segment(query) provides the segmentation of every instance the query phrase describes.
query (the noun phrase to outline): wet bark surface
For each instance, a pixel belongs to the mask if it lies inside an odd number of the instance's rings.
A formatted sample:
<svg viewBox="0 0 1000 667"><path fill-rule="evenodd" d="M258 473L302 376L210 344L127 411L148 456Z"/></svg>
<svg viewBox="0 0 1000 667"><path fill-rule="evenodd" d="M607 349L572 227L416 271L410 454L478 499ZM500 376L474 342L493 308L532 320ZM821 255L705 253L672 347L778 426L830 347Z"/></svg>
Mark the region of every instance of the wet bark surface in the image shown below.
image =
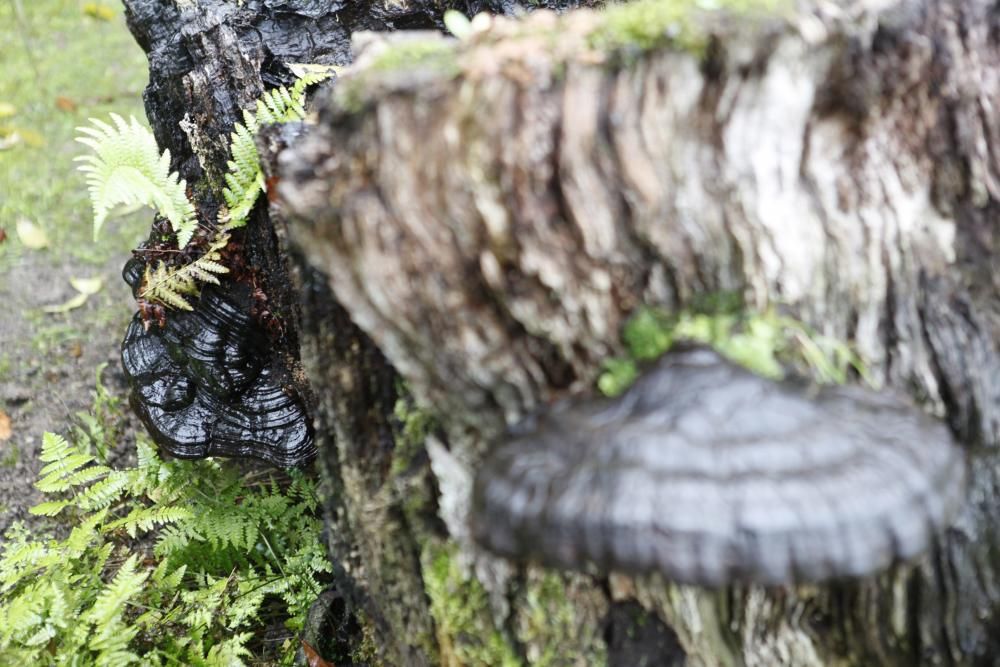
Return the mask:
<svg viewBox="0 0 1000 667"><path fill-rule="evenodd" d="M144 97L148 117L160 148L171 151L171 166L188 182L203 228L214 228L227 166L230 132L266 89L294 82L291 64L345 65L351 61L350 39L353 31L440 27L445 5L434 2L325 2L286 0L215 1L129 0L125 3L129 29L149 57L150 79ZM131 399L157 443L178 456L248 453L281 466L306 462L313 450L311 431L304 435L291 417L309 412L310 392L299 366L298 296L290 286L287 259L263 203L256 206L246 228L234 232L229 257L239 254L241 267L218 292L219 298L241 304L254 315L238 327L239 339L263 341L253 353L261 378L244 386L217 385L182 368L205 363L170 342L178 336L173 322L137 314L123 347L123 358L132 383ZM144 361L141 368L129 364L146 359L153 348L174 350L184 383L211 403L233 414L255 414L265 425L259 430L242 418L245 441L271 441L271 446L241 446L226 442L227 436L213 437L195 403L178 404L168 393L177 388L176 383L150 383L138 378L156 364L155 358ZM235 332L231 319L204 301L197 303L198 317L209 324L199 345L224 350L228 340L210 332ZM467 12L512 10L502 3L472 2L457 4ZM140 253L127 271L127 281L143 273L146 254ZM147 246L154 247L158 232L154 227ZM289 400L274 395L276 386Z"/></svg>
<svg viewBox="0 0 1000 667"><path fill-rule="evenodd" d="M1000 427L1000 272L996 271L1000 143L997 11L984 2L911 2L867 12L864 2L833 8L821 3L792 20L718 27L704 55L663 48L610 57L588 46L592 17L537 18L537 31L500 26L464 46L457 73L414 65L397 72L358 72L325 93L319 128L302 139L268 133L261 146L279 196L270 212L259 203L241 240L250 273L286 325L264 365L280 369L313 417L328 510L328 540L345 608L361 629L351 653L357 658L365 635L375 647L369 657L390 664L460 664L505 655L570 664L625 664L636 655L660 664L992 664L1000 586L996 561ZM659 578L551 572L495 559L472 547L466 521L473 473L510 424L551 401L592 387L604 359L621 351L620 326L640 304L679 309L705 293L737 290L753 308L779 303L826 334L856 342L878 381L908 394L945 420L973 457L970 501L930 555L876 578L813 587L770 589L740 585L713 591L672 585ZM266 88L291 81L290 62L347 64L353 31L438 27L439 3L126 0L131 30L151 58L146 109L161 147L167 148L203 212L217 209L230 129ZM414 438L408 413L433 412L435 422ZM513 9L499 3L455 3L466 12Z"/></svg>
<svg viewBox="0 0 1000 667"><path fill-rule="evenodd" d="M289 230L331 291L312 303L336 303L357 327L349 337L368 337L399 373L420 406L436 413L440 430L427 440L434 491L428 508L436 509L467 564L490 594L493 625L518 638L533 568L514 568L477 551L469 539L466 516L473 473L509 426L551 401L592 388L605 358L621 352L620 327L639 304L678 310L706 293L737 290L751 308L779 304L820 331L856 344L878 383L908 394L947 423L972 459L970 499L928 555L876 577L797 588L738 586L712 591L676 586L655 577L567 578L565 593L576 607L573 638L601 636L610 605L633 601L675 631L690 664L991 664L1000 649L993 630L1000 602L1000 562L996 561L1000 424L1000 276L997 269L1000 122L992 111L1000 105L1000 14L986 2L816 6L792 19L717 28L703 55L662 48L608 57L586 39L595 19L576 13L562 21L540 15L528 29L502 24L460 46L452 68L361 69L341 80L323 104L319 127L278 158L280 206L293 221ZM394 535L427 541L407 513L405 486L391 471L399 451L346 431L333 464L345 485L340 507L356 530L375 496L392 500L377 508ZM389 568L378 570L385 543L354 543L362 567L350 573L360 590L376 593L375 608L393 608L381 598ZM315 387L351 388L357 379L329 368L329 345L315 347L310 365Z"/></svg>

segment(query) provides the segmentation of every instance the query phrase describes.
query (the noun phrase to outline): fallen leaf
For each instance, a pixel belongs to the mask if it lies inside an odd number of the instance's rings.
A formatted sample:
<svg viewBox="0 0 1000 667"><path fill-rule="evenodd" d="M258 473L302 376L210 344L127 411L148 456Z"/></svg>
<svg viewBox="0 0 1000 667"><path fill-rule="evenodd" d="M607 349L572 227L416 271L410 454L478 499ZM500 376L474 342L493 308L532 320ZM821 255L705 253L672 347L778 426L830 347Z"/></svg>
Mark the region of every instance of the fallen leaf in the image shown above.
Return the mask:
<svg viewBox="0 0 1000 667"><path fill-rule="evenodd" d="M94 294L101 290L103 286L103 280L99 276L94 278L70 278L69 282L78 293L78 294L61 304L45 306L42 308L43 312L50 313L63 313L73 309L81 307L86 302L90 295Z"/></svg>
<svg viewBox="0 0 1000 667"><path fill-rule="evenodd" d="M17 108L13 104L5 102L0 102L0 119L8 118L14 116L17 112Z"/></svg>
<svg viewBox="0 0 1000 667"><path fill-rule="evenodd" d="M56 107L60 110L66 112L74 112L77 108L77 103L69 97L63 96L57 96L55 100Z"/></svg>
<svg viewBox="0 0 1000 667"><path fill-rule="evenodd" d="M88 296L96 293L102 289L103 285L103 279L99 277L91 278L75 278L71 277L69 280L70 284L80 293Z"/></svg>
<svg viewBox="0 0 1000 667"><path fill-rule="evenodd" d="M26 219L22 218L17 220L16 224L16 228L18 236L23 245L30 249L41 249L47 247L49 243L47 235L43 229Z"/></svg>
<svg viewBox="0 0 1000 667"><path fill-rule="evenodd" d="M0 442L3 442L11 438L12 434L11 420L8 414L0 409Z"/></svg>
<svg viewBox="0 0 1000 667"><path fill-rule="evenodd" d="M300 640L308 667L334 667L331 663L323 659L315 649L308 643L304 640Z"/></svg>
<svg viewBox="0 0 1000 667"><path fill-rule="evenodd" d="M64 313L82 306L87 301L89 294L80 293L61 304L45 306L42 308L43 312L50 313Z"/></svg>
<svg viewBox="0 0 1000 667"><path fill-rule="evenodd" d="M108 21L112 20L115 16L115 12L109 7L101 3L93 2L88 2L83 5L83 13L88 16L97 20Z"/></svg>
<svg viewBox="0 0 1000 667"><path fill-rule="evenodd" d="M75 342L70 345L68 351L69 355L75 358L78 358L82 356L83 350L82 346L80 342Z"/></svg>
<svg viewBox="0 0 1000 667"><path fill-rule="evenodd" d="M33 130L11 126L0 126L0 150L5 150L13 147L21 143L34 147L40 147L45 145L46 141L45 137L39 133Z"/></svg>
<svg viewBox="0 0 1000 667"><path fill-rule="evenodd" d="M12 130L8 132L0 132L0 151L7 150L19 144L22 140L20 134L16 131Z"/></svg>

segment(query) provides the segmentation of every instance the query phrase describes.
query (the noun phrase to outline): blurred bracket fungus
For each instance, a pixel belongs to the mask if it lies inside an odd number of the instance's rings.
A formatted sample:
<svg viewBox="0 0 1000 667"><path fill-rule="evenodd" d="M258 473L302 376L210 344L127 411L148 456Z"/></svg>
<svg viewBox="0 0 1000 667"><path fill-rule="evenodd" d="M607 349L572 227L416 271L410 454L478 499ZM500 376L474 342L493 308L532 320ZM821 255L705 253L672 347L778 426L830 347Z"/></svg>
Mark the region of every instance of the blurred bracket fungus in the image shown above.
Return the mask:
<svg viewBox="0 0 1000 667"><path fill-rule="evenodd" d="M948 523L963 501L967 462L945 426L899 398L853 386L811 386L805 382L766 380L726 360L708 347L685 344L666 354L617 399L567 400L522 426L482 464L473 490L472 529L478 542L500 555L579 570L591 563L606 571L659 572L672 581L712 587L738 582L773 585L867 575L919 554Z"/></svg>
<svg viewBox="0 0 1000 667"><path fill-rule="evenodd" d="M135 314L122 343L122 363L131 388L130 402L156 443L178 458L202 458L210 456L247 457L260 459L280 467L294 467L308 462L316 454L312 426L303 401L295 387L282 376L287 374L275 356L272 343L263 327L251 315L252 292L248 286L230 282L225 293L216 287L205 289L192 312L172 311L163 328L145 326L140 312ZM124 275L134 288L142 269L130 262Z"/></svg>

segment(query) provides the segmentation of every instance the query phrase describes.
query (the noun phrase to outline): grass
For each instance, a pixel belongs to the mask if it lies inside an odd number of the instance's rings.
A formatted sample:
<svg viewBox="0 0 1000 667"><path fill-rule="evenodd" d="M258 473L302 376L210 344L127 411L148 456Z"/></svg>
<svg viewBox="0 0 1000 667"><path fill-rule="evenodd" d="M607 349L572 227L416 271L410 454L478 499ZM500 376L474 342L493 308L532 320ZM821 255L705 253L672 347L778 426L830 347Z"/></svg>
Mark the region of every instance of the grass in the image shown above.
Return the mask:
<svg viewBox="0 0 1000 667"><path fill-rule="evenodd" d="M71 160L84 149L74 141L75 129L91 117L106 117L111 110L144 118L140 94L146 82L146 58L127 31L119 2L94 3L77 0L0 0L0 60L4 65L0 80L0 139L0 145L15 132L22 140L0 153L0 227L7 233L7 241L0 245L0 285L5 272L28 251L52 254L51 262L62 262L64 257L86 265L100 265L135 244L137 231L148 223L148 215L110 222L100 245L92 243L92 215L82 177ZM14 227L18 218L27 219L44 229L51 243L46 251L30 251L20 243Z"/></svg>
<svg viewBox="0 0 1000 667"><path fill-rule="evenodd" d="M148 212L139 212L109 221L99 244L92 241L93 216L84 179L73 159L86 149L73 138L90 117L106 118L110 110L144 119L141 94L147 80L145 56L128 32L120 3L73 0L0 0L0 117L0 228L7 239L0 244L0 343L8 362L1 370L8 380L27 381L28 366L58 371L74 360L65 351L88 343L113 345L134 306L118 274L131 249L143 238L150 222ZM44 313L41 308L63 302L75 293L68 285L68 278L102 276L106 286L82 308L58 315ZM25 220L40 228L49 240L46 249L26 248L17 232L17 222Z"/></svg>

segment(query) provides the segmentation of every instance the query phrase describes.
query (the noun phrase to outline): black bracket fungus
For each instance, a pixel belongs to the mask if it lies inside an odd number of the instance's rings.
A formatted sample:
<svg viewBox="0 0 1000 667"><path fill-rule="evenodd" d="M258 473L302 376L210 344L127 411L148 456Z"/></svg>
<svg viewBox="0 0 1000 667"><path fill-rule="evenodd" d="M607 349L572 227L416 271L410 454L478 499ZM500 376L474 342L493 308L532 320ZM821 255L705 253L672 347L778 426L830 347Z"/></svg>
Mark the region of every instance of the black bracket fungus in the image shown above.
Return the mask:
<svg viewBox="0 0 1000 667"><path fill-rule="evenodd" d="M685 346L665 355L618 399L567 400L526 424L487 457L476 478L472 515L473 534L482 545L505 556L574 569L593 564L603 569L637 573L657 571L675 582L714 586L737 582L781 584L868 575L922 552L964 501L966 459L945 427L899 397L851 386L814 386L798 381L775 382L761 378L702 346Z"/></svg>
<svg viewBox="0 0 1000 667"><path fill-rule="evenodd" d="M311 422L302 399L273 353L272 341L260 323L251 316L253 296L250 286L229 282L224 292L217 288L205 289L191 311L171 311L163 327L146 323L138 312L131 321L122 344L122 362L130 387L130 403L157 444L179 458L201 458L210 456L253 457L284 468L302 465L316 455ZM125 271L126 281L137 283L135 264L130 262Z"/></svg>

